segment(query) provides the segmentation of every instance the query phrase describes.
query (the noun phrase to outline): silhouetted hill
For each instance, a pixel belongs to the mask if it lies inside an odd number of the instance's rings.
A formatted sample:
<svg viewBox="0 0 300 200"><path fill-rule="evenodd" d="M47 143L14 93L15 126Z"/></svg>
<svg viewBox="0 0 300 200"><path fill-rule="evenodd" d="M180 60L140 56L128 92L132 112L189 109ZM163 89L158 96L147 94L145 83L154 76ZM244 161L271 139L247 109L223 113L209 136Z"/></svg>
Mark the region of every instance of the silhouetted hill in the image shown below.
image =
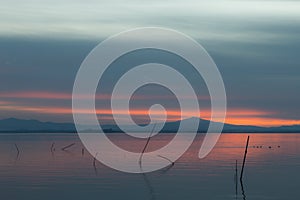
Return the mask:
<svg viewBox="0 0 300 200"><path fill-rule="evenodd" d="M21 132L76 132L75 124L71 123L61 123L47 122L43 122L36 120L27 120L12 118L0 120L0 132L4 133ZM254 126L240 125L224 124L223 132L226 133L288 133L300 133L300 125L287 126L273 127L268 128L264 127ZM171 133L172 132L176 132L179 126L180 121L175 121L173 122L167 122L163 127L161 132ZM210 121L201 119L199 125L198 132L207 132ZM107 132L122 132L117 125L105 125L101 127ZM92 132L96 129L92 127L85 127L83 126L82 130L86 130L88 132ZM196 118L185 119L186 123L192 122ZM135 130L129 126L126 127L131 131L134 132ZM190 131L188 125L184 130L188 132ZM219 123L217 122L211 122L214 123Z"/></svg>
<svg viewBox="0 0 300 200"><path fill-rule="evenodd" d="M36 120L26 120L13 118L10 118L6 119L0 120L0 132L76 132L76 130L74 124L70 123L61 123L47 122L43 122Z"/></svg>

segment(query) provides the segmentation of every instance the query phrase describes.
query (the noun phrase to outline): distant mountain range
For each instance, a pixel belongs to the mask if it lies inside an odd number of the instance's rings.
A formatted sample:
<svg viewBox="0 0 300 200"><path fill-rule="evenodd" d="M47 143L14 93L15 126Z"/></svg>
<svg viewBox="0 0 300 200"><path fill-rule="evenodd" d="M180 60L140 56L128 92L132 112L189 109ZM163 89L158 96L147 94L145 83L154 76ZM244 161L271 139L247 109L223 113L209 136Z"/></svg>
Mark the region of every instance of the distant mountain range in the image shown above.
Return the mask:
<svg viewBox="0 0 300 200"><path fill-rule="evenodd" d="M47 122L43 122L36 120L27 120L12 118L0 120L0 133L21 133L36 132L47 133L58 133L62 132L65 133L69 132L71 133L76 132L75 124L71 123L61 123ZM285 126L273 127L262 127L256 126L240 125L224 124L223 132L226 133L300 133L300 125ZM176 132L178 128L181 121L177 121L173 122L167 122L162 128L161 132L169 133ZM198 132L207 132L210 121L201 119L199 125ZM104 132L122 132L117 125L105 125L101 127L106 131ZM97 129L89 127L85 127L81 128L87 132L92 132ZM195 120L195 118L188 118L186 122L190 121ZM128 129L134 132L136 130L130 128L128 125ZM185 130L188 132L188 128ZM217 122L211 122L214 123L219 123Z"/></svg>
<svg viewBox="0 0 300 200"><path fill-rule="evenodd" d="M76 131L75 126L73 123L61 123L47 122L43 122L36 120L28 120L12 118L10 118L6 119L0 120L0 132L9 132L7 133L14 132L20 133L23 132L74 132Z"/></svg>

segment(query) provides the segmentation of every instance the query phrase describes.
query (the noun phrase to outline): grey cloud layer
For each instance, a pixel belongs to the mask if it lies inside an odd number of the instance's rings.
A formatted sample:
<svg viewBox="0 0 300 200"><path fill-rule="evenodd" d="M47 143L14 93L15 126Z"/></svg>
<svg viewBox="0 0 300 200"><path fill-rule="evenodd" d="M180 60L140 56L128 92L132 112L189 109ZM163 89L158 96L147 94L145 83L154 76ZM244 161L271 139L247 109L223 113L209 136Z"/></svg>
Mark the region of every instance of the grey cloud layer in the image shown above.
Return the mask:
<svg viewBox="0 0 300 200"><path fill-rule="evenodd" d="M0 9L0 92L11 91L41 90L71 92L76 73L83 59L94 46L104 38L124 30L141 26L162 26L179 30L198 40L209 52L217 64L223 76L229 99L229 107L260 109L277 112L275 117L295 119L300 119L300 96L298 92L300 85L300 53L300 3L296 1L191 1L153 1L85 1L73 0L61 1L13 0L11 1L2 1ZM45 100L39 103L70 106L70 102L55 102ZM2 113L1 118L6 116Z"/></svg>

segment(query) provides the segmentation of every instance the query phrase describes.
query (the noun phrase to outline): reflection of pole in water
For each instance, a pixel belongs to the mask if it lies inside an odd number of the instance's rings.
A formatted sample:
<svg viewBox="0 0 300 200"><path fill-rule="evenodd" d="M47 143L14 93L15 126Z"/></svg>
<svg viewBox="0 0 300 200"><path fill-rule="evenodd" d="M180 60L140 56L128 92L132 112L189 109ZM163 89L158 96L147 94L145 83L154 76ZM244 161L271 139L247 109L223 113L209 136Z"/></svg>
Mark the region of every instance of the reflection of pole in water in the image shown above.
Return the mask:
<svg viewBox="0 0 300 200"><path fill-rule="evenodd" d="M243 199L244 200L246 200L246 196L245 193L242 179L240 179L241 188Z"/></svg>
<svg viewBox="0 0 300 200"><path fill-rule="evenodd" d="M245 163L246 159L247 153L249 142L249 140L250 136L248 135L246 144L245 151L244 155L242 168L241 171L240 180L241 188L242 192L243 200L246 200L246 197L243 184L243 175Z"/></svg>
<svg viewBox="0 0 300 200"><path fill-rule="evenodd" d="M94 158L93 161L93 166L96 176L98 174L96 164L96 158L98 153L96 153Z"/></svg>
<svg viewBox="0 0 300 200"><path fill-rule="evenodd" d="M235 188L236 198L237 200L238 190L238 172L237 165L237 161L236 159L235 168Z"/></svg>
<svg viewBox="0 0 300 200"><path fill-rule="evenodd" d="M147 173L142 173L143 177L144 180L146 185L149 190L150 198L150 200L155 200L156 199L153 187L152 187L151 183L148 178L146 174Z"/></svg>

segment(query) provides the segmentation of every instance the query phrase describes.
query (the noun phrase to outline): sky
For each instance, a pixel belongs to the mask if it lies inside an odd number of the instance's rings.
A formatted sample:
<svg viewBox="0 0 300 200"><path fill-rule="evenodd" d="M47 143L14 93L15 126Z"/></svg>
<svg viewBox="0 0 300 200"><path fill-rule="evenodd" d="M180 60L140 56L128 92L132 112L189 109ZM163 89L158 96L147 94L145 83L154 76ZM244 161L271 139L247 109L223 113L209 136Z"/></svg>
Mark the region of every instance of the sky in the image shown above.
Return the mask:
<svg viewBox="0 0 300 200"><path fill-rule="evenodd" d="M27 119L37 119L43 121L72 122L72 89L76 74L83 60L94 47L109 36L132 28L153 26L175 29L195 39L205 48L217 65L223 78L227 95L228 110L226 122L236 124L243 124L267 126L274 126L300 124L300 97L299 93L300 83L300 11L300 2L296 1L265 0L261 1L219 0L204 1L194 0L181 1L175 0L169 1L121 0L99 1L89 0L85 1L75 0L14 0L8 1L0 0L0 119L12 117ZM178 108L178 103L168 90L154 86L142 88L135 95L131 112L133 119L140 123L147 122L148 107L159 100L169 109L168 114L169 120L176 120L181 118ZM99 94L96 99L99 118L109 124L111 120L111 111L105 106L109 97L105 94ZM203 83L199 83L199 101L202 106L201 117L206 119L210 118L210 106L208 94ZM182 117L186 118L199 115L191 110ZM168 62L168 55L164 58L157 57L164 62ZM129 62L135 63L134 55ZM158 121L161 114L156 112ZM142 51L139 56L143 58ZM104 87L109 87L108 82ZM125 111L119 110L119 114Z"/></svg>

